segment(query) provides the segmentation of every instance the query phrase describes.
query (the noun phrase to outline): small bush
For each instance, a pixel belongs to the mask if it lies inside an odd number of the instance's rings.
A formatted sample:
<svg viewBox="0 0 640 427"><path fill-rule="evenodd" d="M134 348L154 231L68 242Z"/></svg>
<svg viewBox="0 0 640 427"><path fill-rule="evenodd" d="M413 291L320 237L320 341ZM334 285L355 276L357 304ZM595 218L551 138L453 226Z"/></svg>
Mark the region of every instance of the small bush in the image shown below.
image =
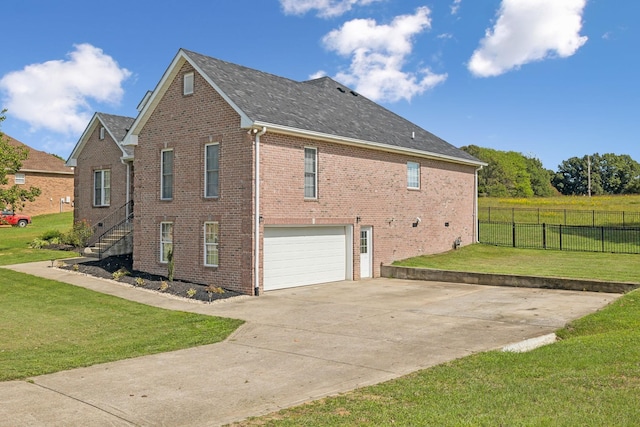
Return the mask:
<svg viewBox="0 0 640 427"><path fill-rule="evenodd" d="M118 280L125 276L130 275L130 273L127 269L123 267L116 271L112 273L112 275L113 279L117 281Z"/></svg>
<svg viewBox="0 0 640 427"><path fill-rule="evenodd" d="M197 291L195 288L189 288L186 292L186 294L188 298L192 298L196 295Z"/></svg>
<svg viewBox="0 0 640 427"><path fill-rule="evenodd" d="M92 236L93 232L92 228L89 223L85 220L81 220L74 223L73 228L62 236L62 242L76 247L85 247L90 237Z"/></svg>
<svg viewBox="0 0 640 427"><path fill-rule="evenodd" d="M166 281L162 280L159 289L162 292L164 292L168 290L169 289L169 285Z"/></svg>
<svg viewBox="0 0 640 427"><path fill-rule="evenodd" d="M139 277L137 277L134 282L136 286L144 286L145 282L143 278Z"/></svg>
<svg viewBox="0 0 640 427"><path fill-rule="evenodd" d="M57 230L46 230L40 237L40 239L47 241L51 241L55 239L61 240L60 239L62 238L63 234L61 231Z"/></svg>
<svg viewBox="0 0 640 427"><path fill-rule="evenodd" d="M28 244L29 248L34 249L41 249L46 246L49 245L49 242L40 238L35 238Z"/></svg>

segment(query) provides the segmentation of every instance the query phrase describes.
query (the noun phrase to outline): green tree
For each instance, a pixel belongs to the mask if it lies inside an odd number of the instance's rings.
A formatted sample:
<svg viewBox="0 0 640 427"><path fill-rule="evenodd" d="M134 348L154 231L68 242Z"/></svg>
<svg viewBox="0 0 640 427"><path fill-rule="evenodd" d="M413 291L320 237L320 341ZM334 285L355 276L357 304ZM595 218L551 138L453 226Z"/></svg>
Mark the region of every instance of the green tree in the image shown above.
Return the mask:
<svg viewBox="0 0 640 427"><path fill-rule="evenodd" d="M8 183L7 175L16 173L22 166L22 162L28 158L28 150L24 147L18 147L11 145L0 129L0 208L8 208L11 210L23 210L26 201L33 201L41 194L41 190L35 187L31 187L27 190L18 185L7 187ZM5 119L6 108L0 111L0 125Z"/></svg>
<svg viewBox="0 0 640 427"><path fill-rule="evenodd" d="M478 191L480 195L495 197L526 197L537 196L544 197L554 195L554 190L551 184L552 172L544 169L541 162L537 158L525 156L519 152L498 150L471 145L461 148L466 152L489 164L478 172Z"/></svg>
<svg viewBox="0 0 640 427"><path fill-rule="evenodd" d="M611 194L640 193L640 164L627 155L618 155L611 153L601 155L596 153L592 155L586 155L581 158L573 157L564 161L560 164L552 182L555 188L565 195L589 195L589 174L591 179L591 195Z"/></svg>

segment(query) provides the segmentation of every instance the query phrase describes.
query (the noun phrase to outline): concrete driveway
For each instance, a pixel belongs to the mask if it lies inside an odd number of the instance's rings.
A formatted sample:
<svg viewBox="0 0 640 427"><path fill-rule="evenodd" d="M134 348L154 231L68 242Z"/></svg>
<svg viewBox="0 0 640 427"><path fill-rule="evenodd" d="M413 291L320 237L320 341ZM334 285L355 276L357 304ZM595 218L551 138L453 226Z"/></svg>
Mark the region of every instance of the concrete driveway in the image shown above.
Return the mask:
<svg viewBox="0 0 640 427"><path fill-rule="evenodd" d="M0 426L58 426L81 425L104 426L189 426L220 425L395 378L414 371L477 352L500 348L506 345L553 332L569 321L595 311L620 296L613 294L518 288L508 288L382 279L335 283L269 292L259 297L250 297L209 304L186 301L79 274L47 267L48 262L11 266L10 268L86 287L159 307L244 319L248 322L222 343L82 368L33 378L29 381L0 382Z"/></svg>

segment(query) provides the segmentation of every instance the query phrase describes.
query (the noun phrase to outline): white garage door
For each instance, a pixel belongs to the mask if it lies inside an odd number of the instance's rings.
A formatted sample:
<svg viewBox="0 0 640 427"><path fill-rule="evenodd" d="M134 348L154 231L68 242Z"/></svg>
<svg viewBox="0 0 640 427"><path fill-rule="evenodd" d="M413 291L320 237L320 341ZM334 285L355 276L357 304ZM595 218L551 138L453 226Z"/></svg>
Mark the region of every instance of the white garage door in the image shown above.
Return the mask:
<svg viewBox="0 0 640 427"><path fill-rule="evenodd" d="M346 238L345 227L318 227L266 227L264 231L264 290L270 290L328 282L345 280L347 268Z"/></svg>

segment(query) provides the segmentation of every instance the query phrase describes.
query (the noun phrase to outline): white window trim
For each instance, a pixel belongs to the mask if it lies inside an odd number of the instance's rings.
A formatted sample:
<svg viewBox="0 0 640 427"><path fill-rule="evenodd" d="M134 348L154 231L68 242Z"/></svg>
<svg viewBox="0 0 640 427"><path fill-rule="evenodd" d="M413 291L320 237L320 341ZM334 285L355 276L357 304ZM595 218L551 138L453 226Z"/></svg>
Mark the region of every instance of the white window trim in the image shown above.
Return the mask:
<svg viewBox="0 0 640 427"><path fill-rule="evenodd" d="M205 144L203 152L204 156L204 163L203 161L204 169L204 198L215 199L220 197L220 145L217 141L216 143ZM219 146L218 147L218 170L217 168L218 176L218 182L217 195L213 196L211 195L207 195L207 171L208 173L207 164L207 147L215 145Z"/></svg>
<svg viewBox="0 0 640 427"><path fill-rule="evenodd" d="M304 198L308 200L316 200L318 197L318 151L316 147L312 147L304 146L304 189L303 187L304 194ZM314 154L314 196L306 196L306 178L307 174L306 165L306 156L307 150L313 150Z"/></svg>
<svg viewBox="0 0 640 427"><path fill-rule="evenodd" d="M420 163L416 162L408 161L407 164L407 189L420 189L421 173L420 167L421 169ZM414 168L417 173L416 182L416 186L412 185L412 179L411 172Z"/></svg>
<svg viewBox="0 0 640 427"><path fill-rule="evenodd" d="M105 138L105 127L103 126L101 126L99 130L99 138L100 140L104 140Z"/></svg>
<svg viewBox="0 0 640 427"><path fill-rule="evenodd" d="M168 221L164 221L160 223L160 241L159 239L160 244L159 251L160 263L166 264L170 261L167 259L165 259L164 252L165 244L171 244L171 251L173 248L173 234L174 236L173 222ZM171 225L171 232L170 241L163 240L164 233L163 233L165 225Z"/></svg>
<svg viewBox="0 0 640 427"><path fill-rule="evenodd" d="M94 207L103 207L110 206L110 175L111 169L99 169L93 171L93 193L92 198ZM95 190L96 192L96 179L95 181L96 174L100 174L100 187L101 191L99 203L96 203ZM105 172L109 172L109 186L105 187ZM109 197L106 196L105 188L109 188Z"/></svg>
<svg viewBox="0 0 640 427"><path fill-rule="evenodd" d="M21 184L25 184L26 182L26 175L23 173L15 173L15 177L14 175L15 180L15 184L19 185Z"/></svg>
<svg viewBox="0 0 640 427"><path fill-rule="evenodd" d="M160 200L172 200L173 198L174 185L175 169L175 154L173 149L161 149L160 174ZM172 168L171 175L172 179L171 192L171 197L164 197L164 182L165 178L164 169L164 152L172 152Z"/></svg>
<svg viewBox="0 0 640 427"><path fill-rule="evenodd" d="M183 95L190 95L194 93L195 79L194 72L190 72L183 75Z"/></svg>
<svg viewBox="0 0 640 427"><path fill-rule="evenodd" d="M218 222L214 221L208 221L204 223L203 229L204 251L204 266L209 267L218 267L220 260L219 242L220 238L220 227ZM214 243L207 243L207 225L217 225L216 242ZM209 250L215 250L217 254L217 264L210 264L207 262L208 258Z"/></svg>

